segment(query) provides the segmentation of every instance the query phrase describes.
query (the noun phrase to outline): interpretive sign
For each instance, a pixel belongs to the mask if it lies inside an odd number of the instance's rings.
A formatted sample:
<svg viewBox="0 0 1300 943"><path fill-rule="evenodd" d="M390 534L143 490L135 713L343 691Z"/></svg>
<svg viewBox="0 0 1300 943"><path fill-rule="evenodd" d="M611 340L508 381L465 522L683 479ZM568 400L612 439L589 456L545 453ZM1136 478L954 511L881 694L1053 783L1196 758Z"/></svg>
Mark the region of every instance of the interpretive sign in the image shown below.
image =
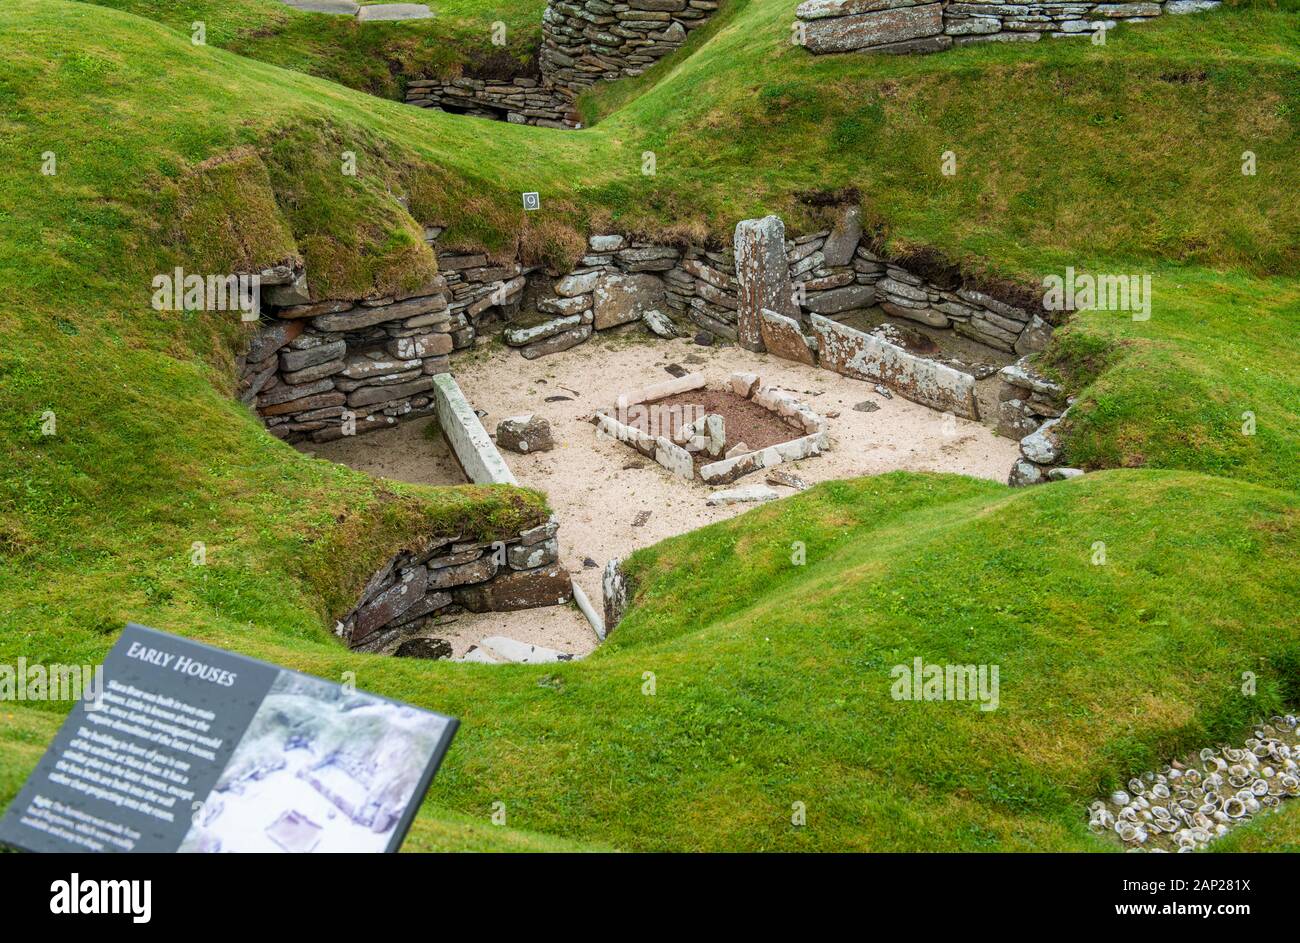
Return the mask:
<svg viewBox="0 0 1300 943"><path fill-rule="evenodd" d="M103 685L96 698L79 701L0 823L0 842L30 851L209 852L396 852L458 726L458 720L130 623L104 661Z"/></svg>

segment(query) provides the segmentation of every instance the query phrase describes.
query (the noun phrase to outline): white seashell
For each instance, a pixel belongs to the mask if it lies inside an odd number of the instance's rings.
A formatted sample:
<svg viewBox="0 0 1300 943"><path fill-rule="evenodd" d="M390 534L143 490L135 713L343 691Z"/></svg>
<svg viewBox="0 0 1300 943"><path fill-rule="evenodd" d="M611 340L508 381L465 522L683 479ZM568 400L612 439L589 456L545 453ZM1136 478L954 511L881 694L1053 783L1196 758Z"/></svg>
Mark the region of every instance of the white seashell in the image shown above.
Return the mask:
<svg viewBox="0 0 1300 943"><path fill-rule="evenodd" d="M1222 822L1230 819L1243 818L1246 813L1246 805L1240 798L1233 796L1224 803L1223 811L1215 814L1216 820L1220 816L1224 817L1218 820Z"/></svg>

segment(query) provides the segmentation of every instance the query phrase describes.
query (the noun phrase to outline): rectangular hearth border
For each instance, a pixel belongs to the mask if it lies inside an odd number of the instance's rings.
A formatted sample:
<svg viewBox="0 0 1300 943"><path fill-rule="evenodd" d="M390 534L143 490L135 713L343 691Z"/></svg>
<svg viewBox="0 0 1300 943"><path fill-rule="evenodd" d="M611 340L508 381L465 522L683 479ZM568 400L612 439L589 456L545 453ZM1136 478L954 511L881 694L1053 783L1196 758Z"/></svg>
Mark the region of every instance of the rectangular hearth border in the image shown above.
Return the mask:
<svg viewBox="0 0 1300 943"><path fill-rule="evenodd" d="M831 447L826 420L786 391L763 386L755 374L733 373L728 380L728 391L741 398L750 400L788 424L799 423L805 435L760 449L723 457L697 468L688 449L664 436L653 436L615 418L629 407L653 403L672 396L707 387L706 377L695 374L653 385L620 396L616 415L600 410L591 418L598 432L630 445L638 452L681 478L713 485L731 483L748 474L786 462L815 456Z"/></svg>

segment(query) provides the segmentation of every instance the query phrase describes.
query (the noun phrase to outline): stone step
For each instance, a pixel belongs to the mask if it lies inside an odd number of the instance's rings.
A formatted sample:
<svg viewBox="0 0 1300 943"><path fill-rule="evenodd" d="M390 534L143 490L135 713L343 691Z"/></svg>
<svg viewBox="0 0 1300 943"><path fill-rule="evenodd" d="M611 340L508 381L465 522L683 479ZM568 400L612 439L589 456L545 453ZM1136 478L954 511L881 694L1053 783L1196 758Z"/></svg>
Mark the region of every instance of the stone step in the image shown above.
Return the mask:
<svg viewBox="0 0 1300 943"><path fill-rule="evenodd" d="M361 7L355 16L359 22L391 21L398 21L431 18L433 14L427 5L410 3L395 3L393 4L378 4Z"/></svg>
<svg viewBox="0 0 1300 943"><path fill-rule="evenodd" d="M359 4L350 0L281 0L287 5L300 11L339 15L355 16L360 9Z"/></svg>
<svg viewBox="0 0 1300 943"><path fill-rule="evenodd" d="M514 347L523 347L550 338L563 332L581 326L583 317L579 314L556 318L528 328L515 328L507 329L504 333L504 338L506 345Z"/></svg>

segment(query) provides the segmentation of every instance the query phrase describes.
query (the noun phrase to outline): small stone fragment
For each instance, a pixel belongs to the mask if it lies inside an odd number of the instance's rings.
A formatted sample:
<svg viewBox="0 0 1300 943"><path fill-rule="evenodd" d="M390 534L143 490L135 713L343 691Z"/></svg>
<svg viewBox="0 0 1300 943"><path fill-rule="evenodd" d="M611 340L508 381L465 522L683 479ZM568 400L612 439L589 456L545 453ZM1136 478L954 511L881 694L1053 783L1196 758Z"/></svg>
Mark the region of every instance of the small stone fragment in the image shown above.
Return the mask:
<svg viewBox="0 0 1300 943"><path fill-rule="evenodd" d="M808 483L800 477L790 472L779 469L769 471L765 479L767 484L788 487L800 491L806 490L810 487Z"/></svg>

